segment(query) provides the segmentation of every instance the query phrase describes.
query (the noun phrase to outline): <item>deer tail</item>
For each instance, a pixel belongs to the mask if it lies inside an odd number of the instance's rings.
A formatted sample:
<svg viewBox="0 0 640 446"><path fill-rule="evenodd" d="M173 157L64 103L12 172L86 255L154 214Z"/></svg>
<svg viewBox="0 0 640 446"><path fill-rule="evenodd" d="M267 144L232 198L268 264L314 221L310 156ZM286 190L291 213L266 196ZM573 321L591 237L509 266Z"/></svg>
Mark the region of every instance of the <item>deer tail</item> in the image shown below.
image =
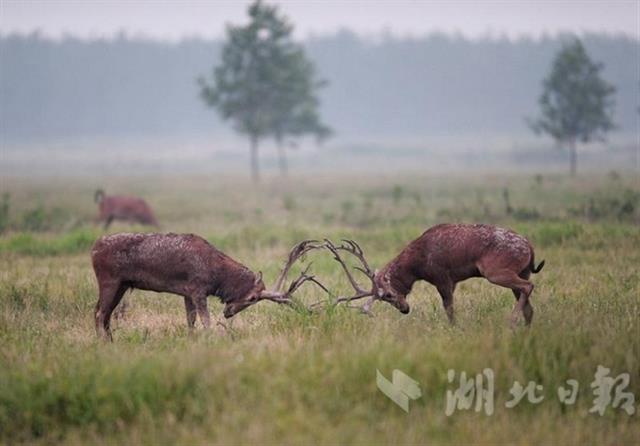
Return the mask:
<svg viewBox="0 0 640 446"><path fill-rule="evenodd" d="M538 273L542 270L543 266L544 268L545 260L542 260L536 268L535 263L533 248L531 251L531 257L529 269L530 269L532 273Z"/></svg>

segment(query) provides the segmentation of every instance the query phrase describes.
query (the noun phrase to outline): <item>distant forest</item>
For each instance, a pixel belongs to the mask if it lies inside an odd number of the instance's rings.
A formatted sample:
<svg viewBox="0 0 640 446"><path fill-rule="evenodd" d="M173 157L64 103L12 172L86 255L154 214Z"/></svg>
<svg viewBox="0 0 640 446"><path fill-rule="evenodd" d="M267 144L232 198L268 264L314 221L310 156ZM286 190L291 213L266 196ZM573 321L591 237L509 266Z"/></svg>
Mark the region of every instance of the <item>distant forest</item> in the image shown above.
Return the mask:
<svg viewBox="0 0 640 446"><path fill-rule="evenodd" d="M329 84L321 93L323 115L339 137L418 137L422 135L519 135L529 132L524 119L535 114L543 77L547 74L553 55L570 36L512 40L494 37L472 40L453 35L433 34L418 38L399 38L386 35L371 41L344 30L336 35L309 38L304 43L320 74ZM171 43L120 36L111 40L81 40L71 37L55 41L34 34L27 36L5 35L0 38L0 133L3 142L24 142L83 137L178 136L220 134L232 131L198 97L196 78L210 73L220 54L221 42L194 39ZM631 135L637 131L640 89L638 68L640 43L627 36L583 35L583 41L592 58L605 64L604 77L618 88L616 114L617 130Z"/></svg>

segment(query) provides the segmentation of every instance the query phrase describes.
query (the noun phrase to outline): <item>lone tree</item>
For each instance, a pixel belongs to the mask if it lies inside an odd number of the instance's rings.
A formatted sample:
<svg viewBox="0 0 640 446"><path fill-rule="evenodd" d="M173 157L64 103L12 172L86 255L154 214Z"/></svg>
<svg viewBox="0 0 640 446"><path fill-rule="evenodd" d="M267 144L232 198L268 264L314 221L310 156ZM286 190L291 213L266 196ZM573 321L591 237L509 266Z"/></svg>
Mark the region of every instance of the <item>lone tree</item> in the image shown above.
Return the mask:
<svg viewBox="0 0 640 446"><path fill-rule="evenodd" d="M570 154L570 171L572 176L576 175L577 161L577 143L589 143L593 140L604 140L605 134L614 127L612 116L615 103L614 98L615 88L599 76L604 66L590 59L579 39L575 39L572 43L565 45L555 57L550 74L543 82L543 91L539 99L541 116L530 125L536 133L545 133L554 138L560 147L568 147Z"/></svg>
<svg viewBox="0 0 640 446"><path fill-rule="evenodd" d="M278 7L267 5L258 0L248 7L249 24L245 26L227 25L227 41L222 51L221 63L214 68L211 83L202 78L198 80L203 100L209 105L216 108L223 119L232 121L237 131L248 136L250 141L251 170L253 180L257 182L259 178L258 148L261 141L272 136L278 144L281 168L286 169L284 142L310 133L320 139L327 136L330 130L320 122L316 93L325 83L316 79L315 68L307 59L302 48L292 40L293 27L286 18L278 13Z"/></svg>
<svg viewBox="0 0 640 446"><path fill-rule="evenodd" d="M315 137L317 142L321 142L332 134L332 130L322 122L319 113L319 101L316 94L317 90L326 85L326 81L316 79L315 67L306 57L302 48L296 45L290 45L287 51L283 51L283 60L280 66L282 69L277 78L279 92L273 110L274 117L272 135L277 145L280 173L287 175L286 145L296 147L295 139L308 135Z"/></svg>

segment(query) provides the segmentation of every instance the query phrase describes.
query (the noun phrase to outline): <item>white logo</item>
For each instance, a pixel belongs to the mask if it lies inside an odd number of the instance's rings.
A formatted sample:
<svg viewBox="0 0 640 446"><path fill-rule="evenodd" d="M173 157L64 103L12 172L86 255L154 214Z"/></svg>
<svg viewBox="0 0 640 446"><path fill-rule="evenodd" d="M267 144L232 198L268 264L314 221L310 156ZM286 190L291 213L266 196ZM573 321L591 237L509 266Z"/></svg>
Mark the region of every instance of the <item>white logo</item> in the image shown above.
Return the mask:
<svg viewBox="0 0 640 446"><path fill-rule="evenodd" d="M409 412L409 399L414 400L420 398L422 394L418 382L414 380L398 369L394 369L392 373L392 381L390 381L382 375L380 371L376 369L376 380L377 386L381 392L385 394L389 398L406 412Z"/></svg>

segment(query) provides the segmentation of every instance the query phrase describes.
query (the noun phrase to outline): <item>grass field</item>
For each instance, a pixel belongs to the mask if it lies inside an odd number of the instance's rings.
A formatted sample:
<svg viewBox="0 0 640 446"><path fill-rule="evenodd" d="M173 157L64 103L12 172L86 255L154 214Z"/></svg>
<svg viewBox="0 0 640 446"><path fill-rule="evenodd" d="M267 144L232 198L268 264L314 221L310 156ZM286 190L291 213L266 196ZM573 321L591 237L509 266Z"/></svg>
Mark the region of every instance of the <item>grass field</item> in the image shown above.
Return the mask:
<svg viewBox="0 0 640 446"><path fill-rule="evenodd" d="M54 179L4 178L1 192L10 193L0 219L0 395L0 443L137 444L310 444L410 444L637 444L640 433L639 416L609 406L603 416L590 412L595 396L591 387L598 364L611 369L611 375L630 374L628 390L640 399L640 185L637 175L586 174L574 180L561 176L512 175L420 176L291 177L287 182L268 177L258 189L235 177L159 177ZM417 284L409 298L413 310L406 316L382 302L373 307L374 319L342 307L309 314L263 301L234 317L231 328L188 331L181 297L136 291L126 297L130 304L128 317L114 322L114 343L97 342L92 317L97 291L89 256L90 246L102 231L90 222L96 212L92 193L99 185L108 191L143 195L155 209L163 231L198 233L250 268L264 271L266 284L272 284L291 245L304 238L349 237L359 241L373 266L379 267L428 227L439 222L486 222L511 227L532 240L538 260L546 259L545 270L533 277L535 314L532 328L509 329L508 318L514 302L511 292L478 279L461 283L456 292L457 326L449 327L436 290L428 284ZM445 416L447 390L455 390L459 371L474 376L487 367L495 372L495 411L492 416L466 409ZM421 384L422 393L406 414L376 388L376 369L388 378L398 368ZM348 293L348 283L327 252L309 254L313 272L335 293ZM544 401L535 405L523 400L516 408L505 408L514 381L543 384ZM581 384L575 405L560 404L556 391L569 378ZM324 297L318 290L307 286L297 296L307 303ZM222 305L211 297L210 312L221 318ZM109 232L145 229L116 223ZM508 188L511 212L505 211L504 188ZM448 383L447 370L456 370L456 383Z"/></svg>

